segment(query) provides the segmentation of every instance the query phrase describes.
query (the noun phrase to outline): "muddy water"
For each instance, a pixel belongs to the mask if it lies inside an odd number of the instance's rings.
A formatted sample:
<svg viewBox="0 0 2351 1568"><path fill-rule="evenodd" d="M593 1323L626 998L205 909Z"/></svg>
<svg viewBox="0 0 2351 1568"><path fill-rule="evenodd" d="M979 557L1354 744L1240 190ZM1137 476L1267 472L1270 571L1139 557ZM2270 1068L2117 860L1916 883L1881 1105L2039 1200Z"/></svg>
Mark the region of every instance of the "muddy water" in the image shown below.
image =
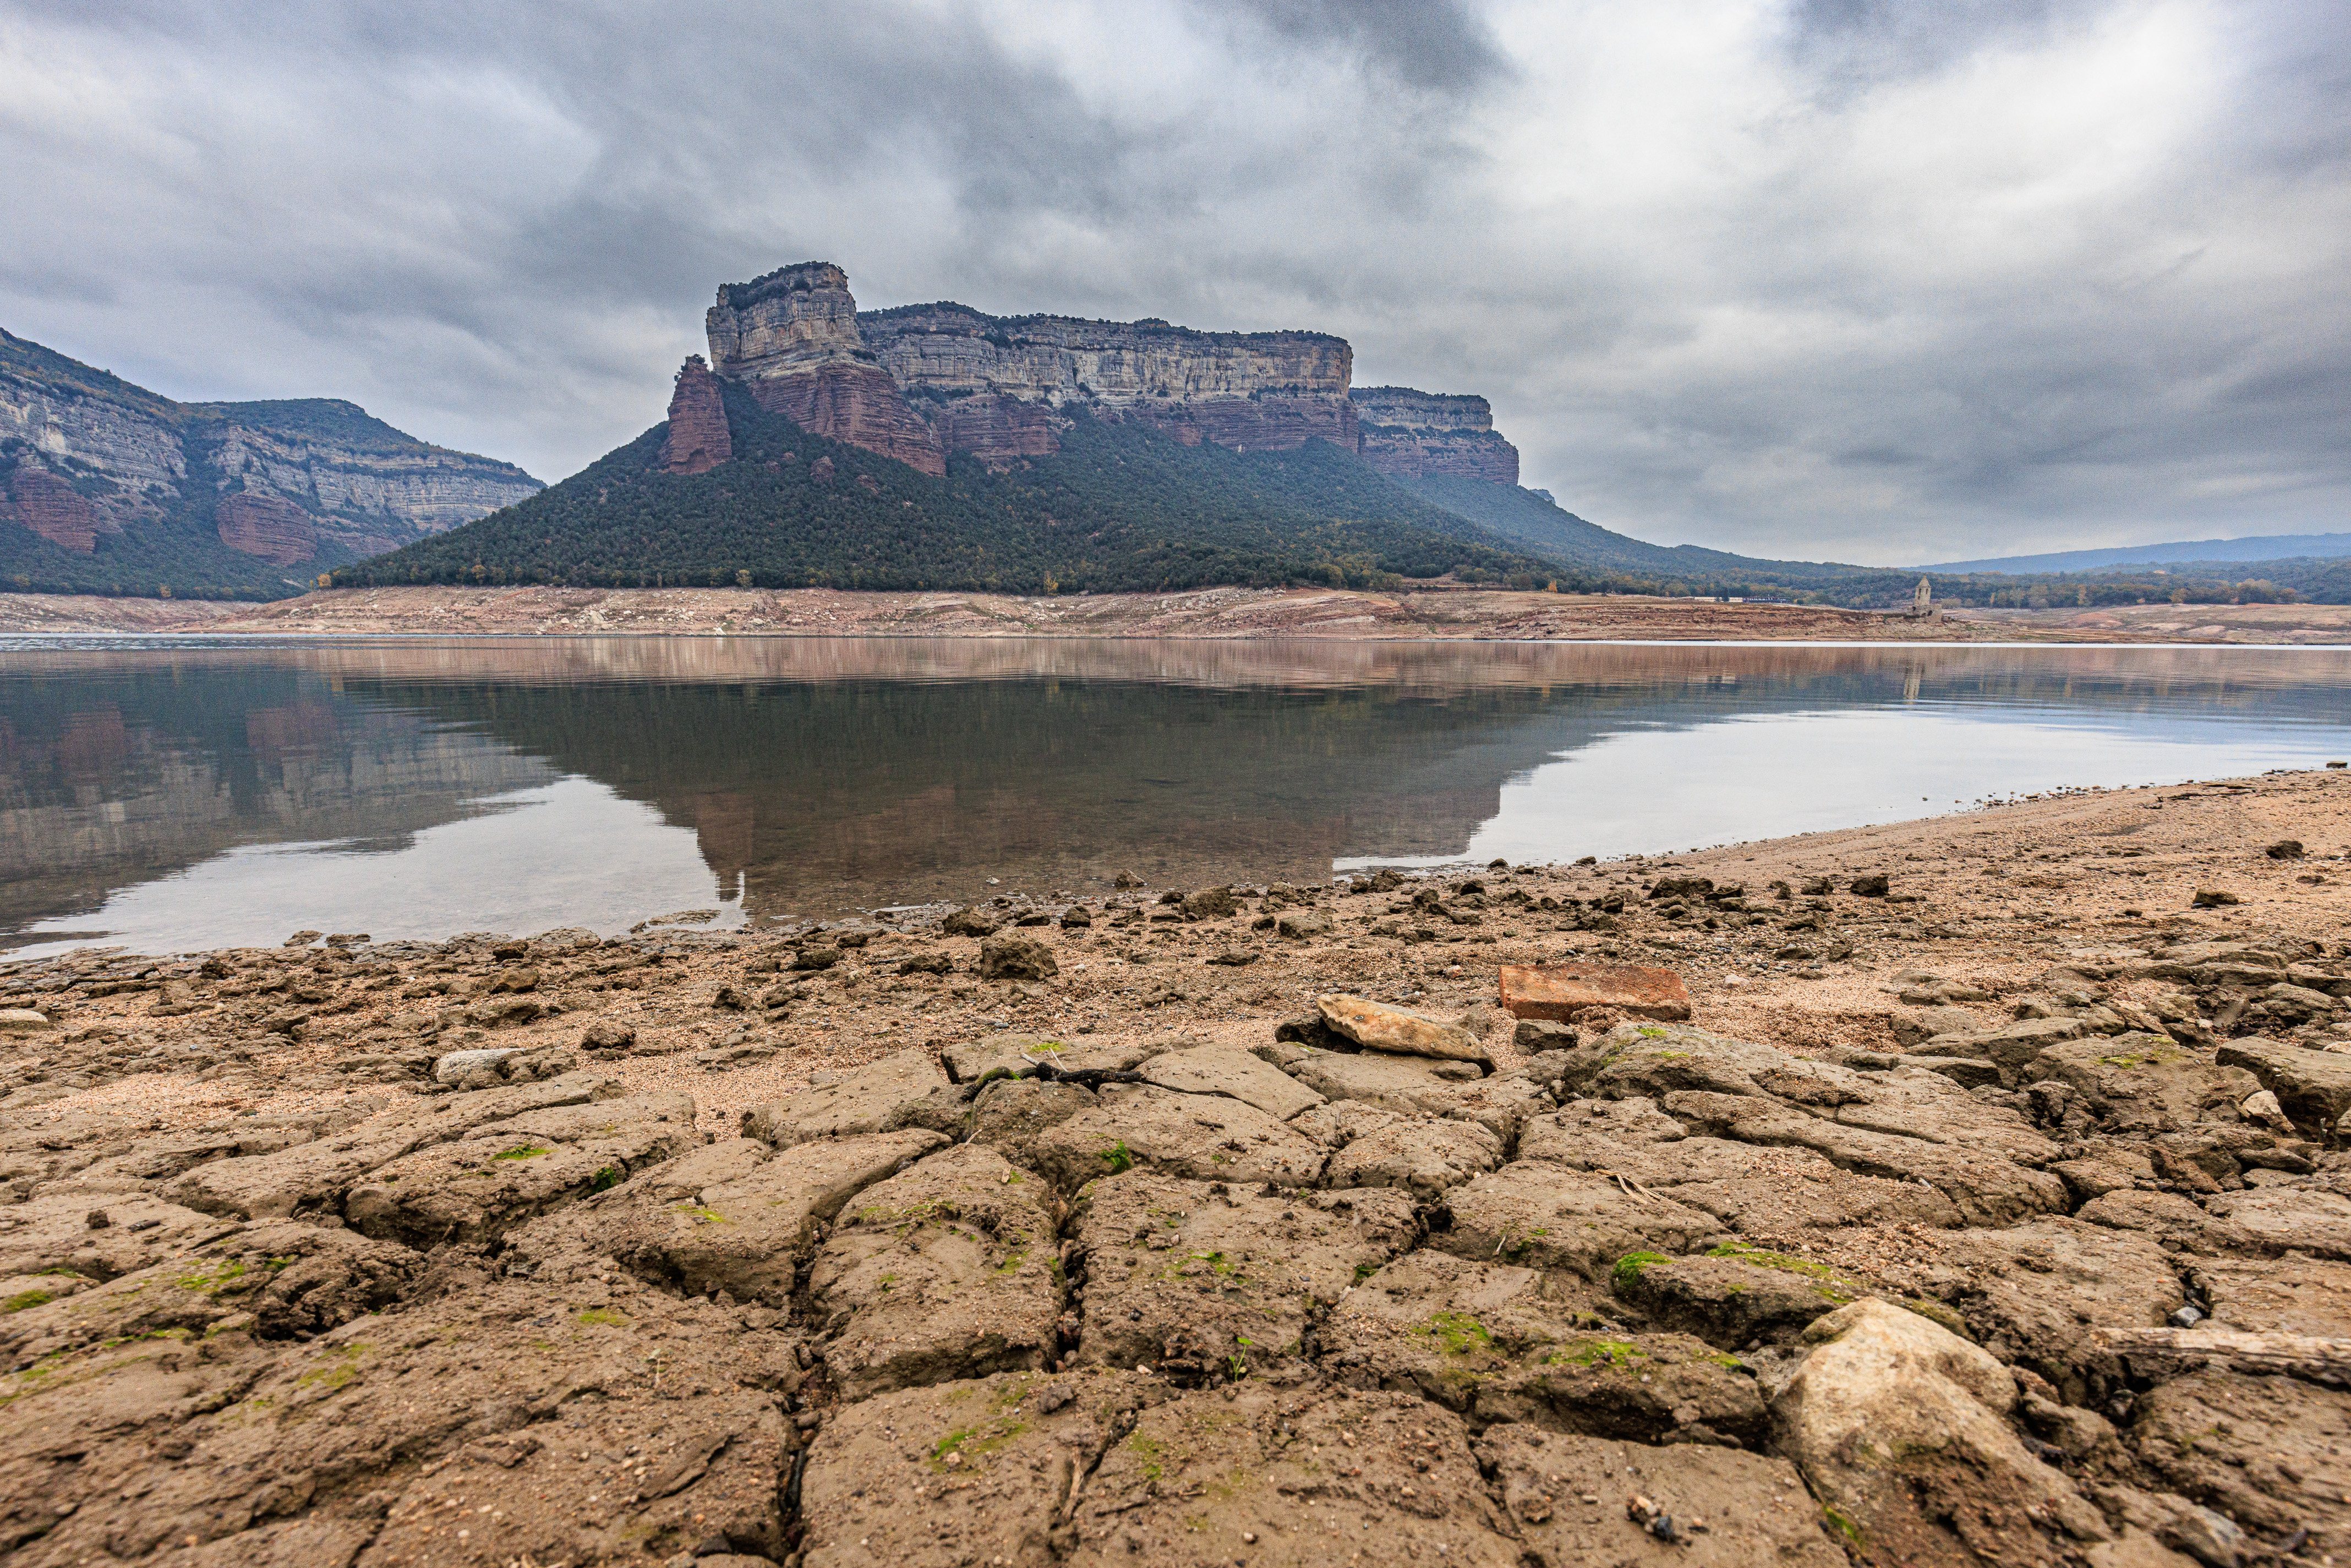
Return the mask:
<svg viewBox="0 0 2351 1568"><path fill-rule="evenodd" d="M423 936L581 925L611 932L654 915L702 908L720 925L1001 891L1100 890L1122 870L1162 884L1320 877L1364 864L1552 859L1675 849L1918 816L2011 793L2256 772L2351 756L2351 653L2314 649L1970 648L1278 642L633 638L236 643L0 642L0 941L28 950L93 941L158 952L278 940L298 928Z"/></svg>

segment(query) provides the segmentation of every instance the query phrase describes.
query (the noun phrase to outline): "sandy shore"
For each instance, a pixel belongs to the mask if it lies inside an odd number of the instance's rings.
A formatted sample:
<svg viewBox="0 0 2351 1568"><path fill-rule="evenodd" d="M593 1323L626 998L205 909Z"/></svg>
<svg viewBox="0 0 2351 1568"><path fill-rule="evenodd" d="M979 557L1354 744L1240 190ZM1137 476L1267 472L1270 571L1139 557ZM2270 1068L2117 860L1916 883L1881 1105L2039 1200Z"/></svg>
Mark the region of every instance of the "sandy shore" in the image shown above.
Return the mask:
<svg viewBox="0 0 2351 1568"><path fill-rule="evenodd" d="M1671 857L1299 888L1013 890L947 931L938 915L737 936L672 920L614 941L574 932L379 946L358 933L162 960L94 952L0 970L0 1545L22 1562L1142 1562L1327 1560L1325 1523L1364 1561L1608 1562L1653 1548L1664 1516L1708 1552L1830 1567L1855 1540L1873 1562L2173 1563L2351 1546L2350 1397L2328 1379L2351 1355L2351 1197L2335 1124L2351 1106L2351 775L2335 771L2033 800L1990 810ZM1687 989L1688 1025L1602 1003L1548 1035L1503 1011L1502 967L1566 961L1667 968ZM1468 1063L1353 1050L1313 1013L1332 992L1413 1009ZM1823 1409L1936 1444L1865 1463ZM1961 1473L1917 1457L1969 1444Z"/></svg>
<svg viewBox="0 0 2351 1568"><path fill-rule="evenodd" d="M1395 593L1223 588L1180 593L1035 598L973 593L856 593L829 591L490 589L416 588L329 591L264 605L20 594L0 595L0 632L179 632L282 636L664 634L772 636L870 635L986 637L1459 639L2324 643L2351 641L2351 606L2150 606L2112 611L1959 611L1939 620L1811 606L1717 603L1669 599L1468 591Z"/></svg>

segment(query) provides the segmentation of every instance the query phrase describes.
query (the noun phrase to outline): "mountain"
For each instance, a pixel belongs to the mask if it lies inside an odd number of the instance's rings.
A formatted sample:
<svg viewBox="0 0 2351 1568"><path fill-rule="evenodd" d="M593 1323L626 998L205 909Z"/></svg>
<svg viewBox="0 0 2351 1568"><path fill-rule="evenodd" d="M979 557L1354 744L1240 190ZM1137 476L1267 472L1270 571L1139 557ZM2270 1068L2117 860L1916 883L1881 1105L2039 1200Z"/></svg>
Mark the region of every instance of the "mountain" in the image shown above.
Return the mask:
<svg viewBox="0 0 2351 1568"><path fill-rule="evenodd" d="M1394 389L1351 394L1352 350L1344 340L1315 332L1223 333L1049 316L992 317L950 302L861 313L838 266L808 262L722 288L705 319L711 357L692 356L678 372L667 421L553 488L482 521L335 573L337 583L526 581L1103 591L1290 582L1353 583L1444 575L1536 584L1562 578L1561 565L1404 487L1424 473L1517 473L1517 452L1494 431L1484 401Z"/></svg>
<svg viewBox="0 0 2351 1568"><path fill-rule="evenodd" d="M0 586L26 591L268 598L301 591L323 570L381 552L488 514L542 488L519 467L423 443L339 399L181 403L0 329Z"/></svg>
<svg viewBox="0 0 2351 1568"><path fill-rule="evenodd" d="M1054 451L993 466L967 449L940 457L938 473L820 434L763 404L742 384L692 362L680 374L671 418L587 469L496 515L333 574L337 585L555 581L587 584L1114 591L1307 582L1361 586L1446 574L1531 585L1560 577L1557 568L1410 494L1348 453L1319 439L1283 451L1239 452L1211 442L1189 444L1152 423L1099 418L1075 408L1053 432ZM896 444L908 429L834 397L825 407L843 411L852 429Z"/></svg>
<svg viewBox="0 0 2351 1568"><path fill-rule="evenodd" d="M2326 559L2351 557L2351 533L2264 536L2174 542L2058 552L1938 564L1925 570L2025 573L2092 571L2119 568L2181 562L2219 562L2241 565L2276 560L2313 559Z"/></svg>

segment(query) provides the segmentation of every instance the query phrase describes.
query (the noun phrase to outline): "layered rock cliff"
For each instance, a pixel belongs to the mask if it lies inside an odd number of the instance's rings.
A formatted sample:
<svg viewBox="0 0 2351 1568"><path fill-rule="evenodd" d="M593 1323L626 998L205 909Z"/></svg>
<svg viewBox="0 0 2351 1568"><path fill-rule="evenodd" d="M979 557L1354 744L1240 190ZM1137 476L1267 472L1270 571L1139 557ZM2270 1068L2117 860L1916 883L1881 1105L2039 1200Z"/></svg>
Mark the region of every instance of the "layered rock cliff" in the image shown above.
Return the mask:
<svg viewBox="0 0 2351 1568"><path fill-rule="evenodd" d="M993 467L1051 453L1078 411L1103 420L1144 423L1192 445L1205 440L1237 450L1291 450L1320 438L1352 452L1357 448L1356 411L1347 395L1353 352L1344 339L1315 332L1221 333L1193 330L1154 319L1123 323L1050 316L994 317L952 302L859 312L840 267L806 262L721 290L706 319L712 371L746 386L763 405L817 433L894 457L927 473L943 473L947 452L970 450Z"/></svg>
<svg viewBox="0 0 2351 1568"><path fill-rule="evenodd" d="M1410 477L1446 476L1479 479L1504 486L1517 485L1520 457L1515 446L1493 429L1490 404L1480 396L1433 394L1406 388L1385 386L1353 390L1350 394L1359 418L1359 456L1378 472Z"/></svg>
<svg viewBox="0 0 2351 1568"><path fill-rule="evenodd" d="M732 440L717 381L700 356L689 356L678 372L667 418L660 465L666 472L689 475L706 472L733 457Z"/></svg>
<svg viewBox="0 0 2351 1568"><path fill-rule="evenodd" d="M778 269L746 284L723 286L705 319L713 369L745 384L763 406L817 434L890 456L926 474L945 475L945 452L934 429L909 408L897 384L862 340L857 311L843 270L828 263L804 263Z"/></svg>
<svg viewBox="0 0 2351 1568"><path fill-rule="evenodd" d="M146 578L193 587L229 586L243 572L256 585L285 581L284 569L325 567L378 553L483 516L538 491L540 483L514 465L430 445L338 399L182 404L0 330L0 564L22 582L49 586L61 570L77 586L152 589ZM81 569L61 564L44 546L74 556L111 559ZM117 564L133 576L113 583L108 573ZM228 553L206 552L206 538Z"/></svg>
<svg viewBox="0 0 2351 1568"><path fill-rule="evenodd" d="M928 402L949 449L969 448L991 463L1048 450L1055 414L1081 406L1099 417L1137 420L1195 444L1203 439L1239 450L1290 450L1319 438L1351 451L1356 446L1355 411L1346 396L1353 352L1345 340L1315 332L1218 333L1178 328L1155 319L1125 323L1050 316L993 317L951 302L860 313L857 326L883 367L920 406Z"/></svg>

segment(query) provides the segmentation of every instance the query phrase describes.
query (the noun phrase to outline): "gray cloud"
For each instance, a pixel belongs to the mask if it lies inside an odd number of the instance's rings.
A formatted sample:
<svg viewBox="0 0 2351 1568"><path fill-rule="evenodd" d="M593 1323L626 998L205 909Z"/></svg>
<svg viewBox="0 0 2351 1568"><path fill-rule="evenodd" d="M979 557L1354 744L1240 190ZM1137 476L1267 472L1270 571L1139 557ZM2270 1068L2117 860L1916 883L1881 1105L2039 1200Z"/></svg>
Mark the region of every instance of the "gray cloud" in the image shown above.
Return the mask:
<svg viewBox="0 0 2351 1568"><path fill-rule="evenodd" d="M2351 98L2351 23L2335 5L2195 0L1983 0L1927 8L1873 0L1739 0L1689 13L1604 4L1153 0L929 0L775 11L435 0L289 8L252 0L0 0L0 325L181 397L347 395L415 433L561 476L654 421L716 285L811 256L841 261L867 305L955 297L982 308L1335 330L1354 340L1360 380L1487 392L1537 483L1593 519L1655 539L1884 562L2175 537L2342 527L2351 475L2343 387L2351 366L2351 162L2338 132Z"/></svg>

